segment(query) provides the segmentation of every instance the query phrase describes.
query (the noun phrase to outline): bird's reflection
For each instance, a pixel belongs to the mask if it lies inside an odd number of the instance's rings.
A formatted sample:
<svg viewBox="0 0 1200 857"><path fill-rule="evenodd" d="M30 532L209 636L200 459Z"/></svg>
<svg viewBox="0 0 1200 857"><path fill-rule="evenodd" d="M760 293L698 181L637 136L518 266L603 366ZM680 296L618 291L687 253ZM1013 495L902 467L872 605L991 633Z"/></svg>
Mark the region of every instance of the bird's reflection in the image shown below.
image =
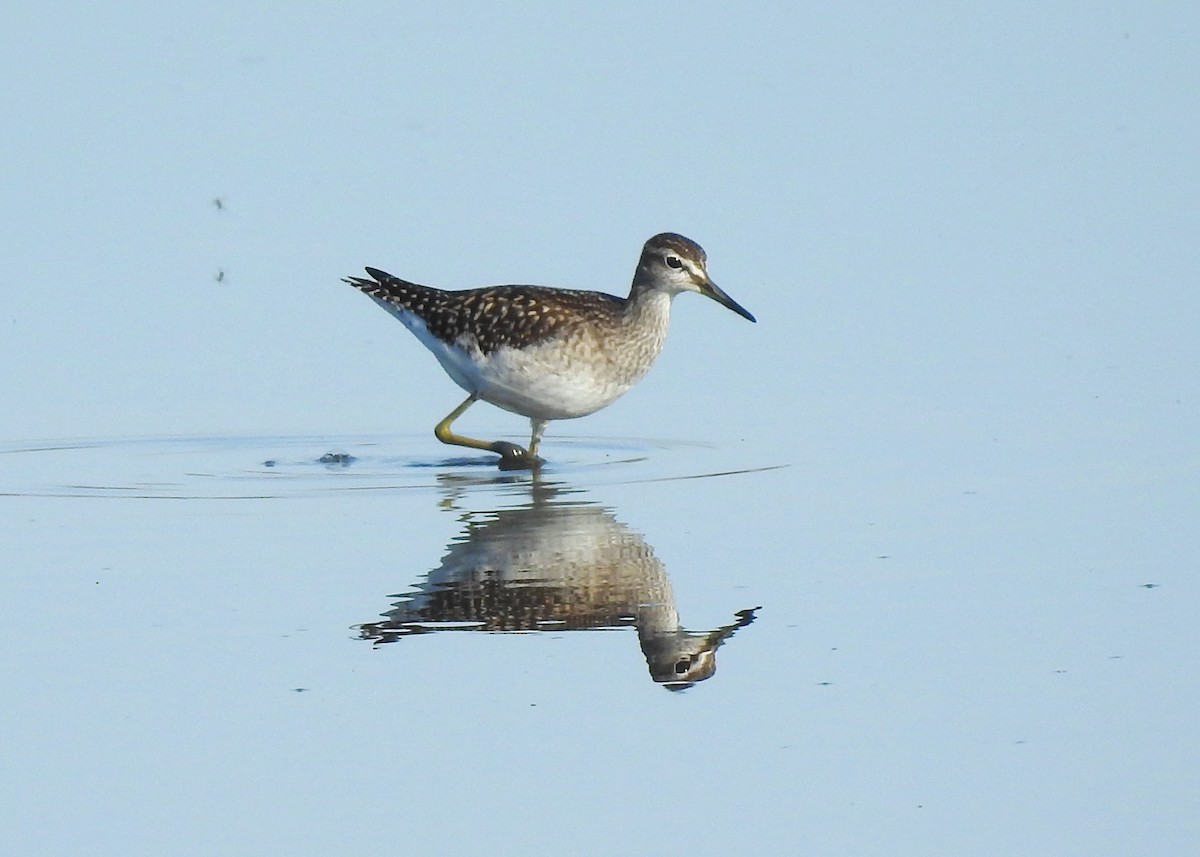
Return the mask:
<svg viewBox="0 0 1200 857"><path fill-rule="evenodd" d="M465 517L467 529L453 541L442 560L412 592L403 593L382 621L358 625L362 638L380 644L434 631L467 630L491 632L572 631L634 626L653 680L673 689L684 689L715 674L715 651L739 629L754 621L756 608L737 611L732 622L712 630L690 631L681 626L668 573L644 538L598 504L560 497L561 489L534 482L528 504Z"/></svg>

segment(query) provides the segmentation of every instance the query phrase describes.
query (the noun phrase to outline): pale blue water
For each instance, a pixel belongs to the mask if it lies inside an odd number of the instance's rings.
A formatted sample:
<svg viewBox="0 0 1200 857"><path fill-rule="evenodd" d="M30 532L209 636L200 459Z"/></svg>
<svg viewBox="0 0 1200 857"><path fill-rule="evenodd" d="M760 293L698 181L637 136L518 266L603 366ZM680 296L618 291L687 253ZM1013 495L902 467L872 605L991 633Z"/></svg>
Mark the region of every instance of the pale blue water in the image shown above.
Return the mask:
<svg viewBox="0 0 1200 857"><path fill-rule="evenodd" d="M661 441L560 440L543 474L502 474L484 462L448 464L433 439L396 436L163 438L10 444L3 450L7 693L5 770L25 773L10 792L13 853L327 853L373 847L518 851L567 843L580 854L619 852L633 839L648 851L720 853L750 836L766 850L852 846L864 853L951 851L986 832L989 854L1035 847L1070 853L1135 845L1148 834L1183 849L1190 836L1193 683L1182 672L1196 646L1194 574L1155 559L1148 543L1139 559L1113 549L1129 532L1155 525L1118 497L1073 501L1024 474L983 468L961 488L912 473L906 487L880 494L881 460L834 483L748 450ZM331 450L354 458L344 465L318 463Z"/></svg>
<svg viewBox="0 0 1200 857"><path fill-rule="evenodd" d="M201 6L32 5L7 11L0 39L5 88L0 248L0 655L3 661L0 851L24 857L396 853L975 855L1180 856L1197 850L1200 748L1195 736L1200 479L1199 111L1200 7L1166 4L720 6L509 4L458 9L389 3L279 8L218 2ZM462 395L404 328L339 281L369 265L446 288L519 281L622 292L646 237L667 229L702 243L713 278L759 319L754 325L694 295L680 296L661 360L629 395L591 418L549 426L539 482L435 442L431 430ZM478 404L455 427L473 436L526 440L526 421Z"/></svg>

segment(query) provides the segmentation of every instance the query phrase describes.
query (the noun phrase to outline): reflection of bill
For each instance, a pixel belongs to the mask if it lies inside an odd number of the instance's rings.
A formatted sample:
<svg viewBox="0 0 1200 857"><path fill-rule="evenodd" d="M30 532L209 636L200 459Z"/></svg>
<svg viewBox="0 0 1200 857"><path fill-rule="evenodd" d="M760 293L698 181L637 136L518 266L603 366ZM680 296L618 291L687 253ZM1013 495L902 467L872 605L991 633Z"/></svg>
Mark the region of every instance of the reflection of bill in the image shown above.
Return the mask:
<svg viewBox="0 0 1200 857"><path fill-rule="evenodd" d="M634 626L653 679L672 689L682 689L714 675L716 649L738 629L752 623L757 608L738 611L733 623L708 631L687 631L681 626L667 572L641 535L617 521L609 511L595 504L536 501L530 506L493 512L469 522L466 532L453 543L439 566L383 616L385 620L359 626L363 639L385 644L409 635L448 630L474 630L492 632L582 630Z"/></svg>

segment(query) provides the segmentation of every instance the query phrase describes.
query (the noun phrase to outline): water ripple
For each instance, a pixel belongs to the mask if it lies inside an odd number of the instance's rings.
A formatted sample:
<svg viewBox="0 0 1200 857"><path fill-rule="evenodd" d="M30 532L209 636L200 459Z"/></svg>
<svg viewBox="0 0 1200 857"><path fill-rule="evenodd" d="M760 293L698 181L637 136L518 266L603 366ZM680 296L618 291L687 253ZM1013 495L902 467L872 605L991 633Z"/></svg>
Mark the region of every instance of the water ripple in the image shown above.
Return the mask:
<svg viewBox="0 0 1200 857"><path fill-rule="evenodd" d="M579 487L702 479L767 472L790 465L749 460L746 452L680 440L559 437L545 451L551 460L537 472L498 470L494 455L436 455L423 435L258 436L216 435L35 440L0 444L0 496L180 500L289 499L340 492L397 492L443 490L448 481L464 489L504 491L533 482L566 483Z"/></svg>

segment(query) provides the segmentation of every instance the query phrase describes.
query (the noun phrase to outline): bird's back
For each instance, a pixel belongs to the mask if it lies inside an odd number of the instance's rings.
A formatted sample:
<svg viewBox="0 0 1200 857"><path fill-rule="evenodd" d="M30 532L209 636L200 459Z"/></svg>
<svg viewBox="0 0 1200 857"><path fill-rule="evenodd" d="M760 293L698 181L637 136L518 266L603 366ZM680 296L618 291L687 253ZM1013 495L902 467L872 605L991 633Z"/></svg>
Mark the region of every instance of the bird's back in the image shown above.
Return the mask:
<svg viewBox="0 0 1200 857"><path fill-rule="evenodd" d="M408 325L414 316L420 320L431 335L448 344L462 343L464 335L469 337L484 355L506 346L517 348L529 347L553 338L569 336L573 329L597 325L610 326L620 319L626 303L625 299L598 292L519 285L494 286L458 291L449 291L410 282L370 267L365 269L373 279L349 278L345 281L358 288Z"/></svg>

